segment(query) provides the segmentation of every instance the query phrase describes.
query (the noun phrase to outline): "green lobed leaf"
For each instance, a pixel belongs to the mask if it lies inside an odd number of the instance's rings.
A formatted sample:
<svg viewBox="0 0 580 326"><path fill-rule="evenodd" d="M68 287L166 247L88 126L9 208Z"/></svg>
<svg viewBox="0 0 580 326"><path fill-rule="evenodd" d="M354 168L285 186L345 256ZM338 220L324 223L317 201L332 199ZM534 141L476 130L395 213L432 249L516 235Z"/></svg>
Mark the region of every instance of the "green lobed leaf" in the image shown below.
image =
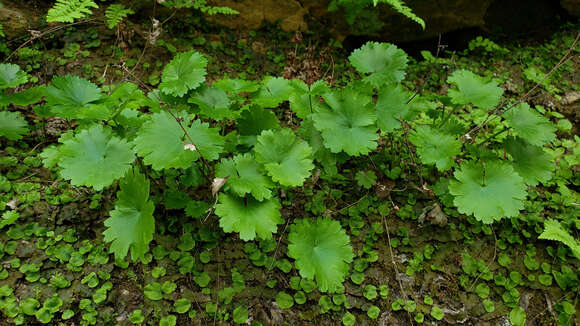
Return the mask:
<svg viewBox="0 0 580 326"><path fill-rule="evenodd" d="M136 149L139 156L144 157L144 163L148 165L152 165L153 169L158 170L173 168L186 168L191 166L199 157L198 151L192 151L184 149L185 134L175 119L166 110L152 115L150 120L142 125L135 140ZM177 112L176 117L183 119L182 124L187 127L190 120L184 112Z"/></svg>
<svg viewBox="0 0 580 326"><path fill-rule="evenodd" d="M58 149L58 163L60 176L65 179L70 180L72 185L79 186L91 186L96 190L100 190L110 185L117 179L121 178L130 168L135 158L134 151L132 145L125 140L114 136L109 128L104 127L100 125L94 125L88 129L83 130L72 138L62 141L62 145Z"/></svg>
<svg viewBox="0 0 580 326"><path fill-rule="evenodd" d="M338 221L326 218L312 221L305 219L296 220L292 227L289 235L288 256L296 260L295 265L299 271L301 276L308 279L316 279L319 290L323 292L332 292L339 288L348 274L349 266L354 256L352 248L348 237Z"/></svg>
<svg viewBox="0 0 580 326"><path fill-rule="evenodd" d="M226 194L221 194L219 198L219 203L216 207L215 212L220 218L219 224L226 233L238 232L242 240L247 241L255 239L256 235L262 239L272 239L272 234L277 232L277 225L282 223L280 210L281 206L277 199L273 198L259 202L251 197L239 198Z"/></svg>
<svg viewBox="0 0 580 326"><path fill-rule="evenodd" d="M421 108L416 101L409 103L407 103L411 96L411 94L403 89L400 85L390 84L392 85L386 85L379 90L379 92L376 107L377 120L379 128L384 132L391 132L401 127L401 121L410 121L417 115Z"/></svg>
<svg viewBox="0 0 580 326"><path fill-rule="evenodd" d="M312 115L314 125L321 133L324 140L324 144L331 152L336 153L343 151L352 156L365 155L376 148L378 136L375 124L376 118L373 107L368 98L351 89L346 88L340 93L328 93L323 96L330 109L321 109Z"/></svg>
<svg viewBox="0 0 580 326"><path fill-rule="evenodd" d="M317 81L309 86L299 80L292 80L293 84L294 92L289 98L291 110L301 119L307 119L309 115L320 109L324 105L320 100L318 96L326 93L330 91L328 84L324 81Z"/></svg>
<svg viewBox="0 0 580 326"><path fill-rule="evenodd" d="M249 136L254 135L259 135L262 131L272 129L280 129L280 123L274 112L272 110L261 108L257 106L252 106L247 110L243 112L237 122L238 129L241 135Z"/></svg>
<svg viewBox="0 0 580 326"><path fill-rule="evenodd" d="M435 164L439 171L447 171L455 165L454 157L461 153L462 143L456 137L446 134L439 130L428 126L419 126L409 134L409 139L416 147L423 164Z"/></svg>
<svg viewBox="0 0 580 326"><path fill-rule="evenodd" d="M231 103L225 91L222 90L216 87L210 87L203 85L192 94L188 101L189 103L193 103L199 106L201 114L214 120L222 120L226 118L231 119L235 118L236 112L230 110Z"/></svg>
<svg viewBox="0 0 580 326"><path fill-rule="evenodd" d="M39 102L45 95L46 89L46 85L42 85L33 87L21 92L17 92L10 95L0 94L0 107L5 107L11 104L21 106L25 106Z"/></svg>
<svg viewBox="0 0 580 326"><path fill-rule="evenodd" d="M110 213L110 217L103 222L107 228L103 233L105 242L111 242L110 252L114 253L117 259L124 259L130 249L132 260L143 259L145 254L152 239L155 229L155 221L153 216L154 208L153 202L149 200L149 194L150 184L148 179L136 169L130 169L120 183L120 189L117 193L118 200L115 203L115 208Z"/></svg>
<svg viewBox="0 0 580 326"><path fill-rule="evenodd" d="M533 145L542 146L551 143L556 137L555 133L556 127L551 123L549 119L532 110L530 106L526 103L520 103L505 113L503 115L508 125L515 131L516 135Z"/></svg>
<svg viewBox="0 0 580 326"><path fill-rule="evenodd" d="M254 95L252 99L252 103L264 108L272 108L276 107L281 103L288 100L293 91L293 88L289 80L280 77L276 77L266 76L262 82L262 85L258 92Z"/></svg>
<svg viewBox="0 0 580 326"><path fill-rule="evenodd" d="M27 83L28 79L26 72L22 71L18 65L12 64L0 64L0 90L11 88L15 88L22 84Z"/></svg>
<svg viewBox="0 0 580 326"><path fill-rule="evenodd" d="M518 215L520 210L524 208L524 202L527 194L523 178L519 176L509 164L499 161L482 163L486 166L484 168L481 163L473 161L467 161L462 164L459 170L454 172L455 180L451 180L449 186L449 192L455 196L454 203L458 208L461 213L475 216L476 220L489 224L500 220L505 217L513 217Z"/></svg>
<svg viewBox="0 0 580 326"><path fill-rule="evenodd" d="M101 90L96 85L85 79L71 75L57 76L53 78L53 83L46 88L46 103L54 115L67 119L107 119L111 113L104 105L99 105L98 101L102 99Z"/></svg>
<svg viewBox="0 0 580 326"><path fill-rule="evenodd" d="M4 111L0 111L0 137L5 137L10 140L17 140L21 139L24 135L28 133L28 125L25 119L17 112Z"/></svg>
<svg viewBox="0 0 580 326"><path fill-rule="evenodd" d="M216 169L216 177L223 178L228 177L225 188L230 190L235 194L241 197L249 193L259 201L271 198L272 194L270 189L273 185L270 179L261 173L259 165L251 154L247 153L237 155L230 159L223 159Z"/></svg>
<svg viewBox="0 0 580 326"><path fill-rule="evenodd" d="M512 156L513 160L512 165L517 173L521 176L528 185L535 186L540 182L544 183L550 180L555 166L549 154L544 151L542 147L532 145L518 137L518 138L509 136L503 143L506 151Z"/></svg>
<svg viewBox="0 0 580 326"><path fill-rule="evenodd" d="M398 49L395 45L387 43L368 42L360 48L356 50L349 56L349 60L352 65L360 74L364 76L363 79L374 87L379 88L388 83L396 83L402 81L405 76L405 70L407 66L407 54L402 50Z"/></svg>
<svg viewBox="0 0 580 326"><path fill-rule="evenodd" d="M503 93L503 89L499 87L497 83L493 81L488 81L487 79L477 75L470 71L466 70L457 70L450 75L447 81L456 85L457 88L453 88L449 89L448 94L454 104L465 105L470 103L477 107L484 109L491 109L497 106Z"/></svg>
<svg viewBox="0 0 580 326"><path fill-rule="evenodd" d="M186 94L188 91L196 88L205 81L207 61L201 53L192 50L187 52L177 54L165 67L162 73L162 81L159 87L162 93L180 97Z"/></svg>
<svg viewBox="0 0 580 326"><path fill-rule="evenodd" d="M194 142L197 149L206 160L213 161L218 159L220 154L222 153L225 142L224 138L219 133L219 129L215 128L210 128L208 123L202 122L199 120L194 120L187 132ZM185 138L186 141L189 141L189 138Z"/></svg>
<svg viewBox="0 0 580 326"><path fill-rule="evenodd" d="M314 168L312 156L312 149L306 142L301 140L289 129L285 128L280 130L274 131L269 130L263 131L257 139L257 144L255 145L256 159L259 163L263 164L268 174L274 181L279 183L284 186L298 186L302 185L305 179L310 175L310 171Z"/></svg>

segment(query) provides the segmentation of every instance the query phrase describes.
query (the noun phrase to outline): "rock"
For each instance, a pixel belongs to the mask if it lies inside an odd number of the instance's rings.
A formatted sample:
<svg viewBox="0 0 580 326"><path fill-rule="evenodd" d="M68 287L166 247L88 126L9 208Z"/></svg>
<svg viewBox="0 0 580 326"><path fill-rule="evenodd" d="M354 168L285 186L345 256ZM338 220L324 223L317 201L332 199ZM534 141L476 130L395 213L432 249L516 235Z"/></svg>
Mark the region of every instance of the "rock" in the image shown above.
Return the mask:
<svg viewBox="0 0 580 326"><path fill-rule="evenodd" d="M580 0L561 0L560 2L562 7L571 15L576 17L580 17Z"/></svg>
<svg viewBox="0 0 580 326"><path fill-rule="evenodd" d="M16 38L27 34L27 30L29 29L29 23L25 16L21 11L3 6L5 7L0 7L0 24L2 25L4 34L8 40Z"/></svg>
<svg viewBox="0 0 580 326"><path fill-rule="evenodd" d="M308 26L303 16L308 12L307 8L303 7L299 1L293 0L280 1L276 0L248 1L218 0L211 3L217 6L225 6L237 10L240 15L216 15L206 17L210 21L237 30L249 30L258 29L264 21L274 23L279 20L281 29L285 31L302 31L307 30Z"/></svg>

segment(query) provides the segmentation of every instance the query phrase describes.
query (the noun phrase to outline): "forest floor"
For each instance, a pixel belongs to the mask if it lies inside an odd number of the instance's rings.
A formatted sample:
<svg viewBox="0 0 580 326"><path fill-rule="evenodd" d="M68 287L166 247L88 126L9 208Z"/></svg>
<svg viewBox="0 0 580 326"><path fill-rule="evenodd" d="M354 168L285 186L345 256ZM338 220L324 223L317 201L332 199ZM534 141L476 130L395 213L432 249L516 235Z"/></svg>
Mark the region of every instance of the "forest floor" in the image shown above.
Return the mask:
<svg viewBox="0 0 580 326"><path fill-rule="evenodd" d="M175 314L177 325L228 325L238 321L250 325L342 325L347 312L355 317L357 325L510 325L510 312L514 302L525 310L527 325L572 325L580 321L578 273L580 262L565 254L565 247L555 242L537 240L537 226L513 219L486 226L447 207L434 213L442 205L432 195L433 184L429 184L406 157L395 163L377 155L352 159L340 170L344 177L341 181L312 180L294 191L293 201L285 200L283 212L284 222L270 241L243 241L236 235L222 232L215 217L191 219L163 185L152 185L157 229L146 264L115 260L103 238L104 222L114 205L115 193L110 190L97 192L85 187L74 187L43 166L39 154L71 126L61 119L40 119L31 108L19 108L35 130L21 141L1 142L0 159L0 211L18 210L19 220L0 224L0 325L36 325L43 321L52 325L159 325L160 318ZM73 73L105 86L126 80L138 83L146 91L159 85L161 72L174 54L192 48L207 55L210 81L227 76L253 80L268 75L312 81L322 79L340 86L355 73L346 60L350 51L331 39L322 39L317 33L287 34L272 26L257 31L241 32L207 26L196 16L169 19L153 46L144 39L150 23L125 25L113 32L102 26L87 24L63 28L21 46L10 60L24 68L39 83L49 83L53 76ZM420 89L424 96L446 92L448 73L461 68L499 80L507 95L516 99L529 90L563 57L576 37L579 25L566 25L550 39L529 44L496 44L484 38L475 39L465 51L447 51L443 46L437 58L437 44L412 60L404 84L410 89ZM333 216L346 228L356 255L342 293L331 295L320 293L312 281L302 280L286 254L288 225L295 219L307 216ZM576 47L574 56L543 82L528 102L558 112L550 117L559 126L558 141L580 153L577 136L580 116L580 47ZM368 187L355 180L357 171L375 170L378 179ZM197 198L211 198L208 183L190 193ZM49 301L55 313L38 316L39 302ZM559 194L557 188L538 188L537 192ZM385 217L378 213L387 202L391 208ZM569 285L555 280L568 272ZM579 191L578 176L571 191ZM286 108L276 113L283 118ZM579 215L579 208L569 213ZM571 305L577 309L569 315ZM8 45L14 51L18 44Z"/></svg>

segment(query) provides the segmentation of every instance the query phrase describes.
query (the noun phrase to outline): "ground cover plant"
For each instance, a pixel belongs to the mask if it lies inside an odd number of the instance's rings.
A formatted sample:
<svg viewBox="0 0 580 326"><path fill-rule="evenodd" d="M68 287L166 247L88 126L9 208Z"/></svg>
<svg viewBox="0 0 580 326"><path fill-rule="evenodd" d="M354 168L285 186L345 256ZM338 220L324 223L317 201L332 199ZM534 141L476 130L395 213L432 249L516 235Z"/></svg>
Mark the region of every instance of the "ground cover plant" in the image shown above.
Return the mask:
<svg viewBox="0 0 580 326"><path fill-rule="evenodd" d="M266 56L278 66L258 78L247 78L255 67L238 74L224 73L214 55L230 51L221 42L207 43L196 35L197 47L178 39L154 40L152 47L166 49L167 62L142 62L115 45L110 50L112 76L81 63L102 39L97 33L69 28L64 37L75 40L74 32L89 35L83 46L70 40L56 55L33 45L21 47L0 66L0 210L0 308L6 324L177 325L212 323L233 324L450 324L573 325L577 319L580 247L578 239L580 149L574 117L556 105L549 106L534 100L537 91L560 104L579 88L569 82L577 72L580 35L565 31L539 50L547 53L544 63L530 60L518 87L511 85L510 70L496 73L477 60L491 53L495 61L510 61L509 52L489 39L477 38L458 60L423 51L423 61L412 58L394 44L371 41L344 55L332 68L340 70L334 78L283 78L280 71L285 65L273 51ZM90 14L99 6L93 1L58 1L46 16L47 21L71 23ZM111 4L104 13L105 26L119 41L124 22L135 12L120 4ZM61 74L40 74L41 63L52 60L67 67ZM230 10L195 1L194 9L211 14L236 14ZM154 72L138 77L137 66L155 67ZM523 48L516 54L524 58L539 49ZM168 1L165 5L178 9L188 6L178 1ZM237 41L236 48L245 52L244 43Z"/></svg>

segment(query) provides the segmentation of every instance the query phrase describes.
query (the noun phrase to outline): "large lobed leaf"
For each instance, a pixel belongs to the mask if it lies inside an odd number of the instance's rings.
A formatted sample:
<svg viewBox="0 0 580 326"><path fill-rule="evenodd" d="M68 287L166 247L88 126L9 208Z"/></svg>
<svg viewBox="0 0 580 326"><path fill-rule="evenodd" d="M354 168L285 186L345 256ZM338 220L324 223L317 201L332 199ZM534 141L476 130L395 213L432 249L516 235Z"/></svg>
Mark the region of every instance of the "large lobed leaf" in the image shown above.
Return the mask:
<svg viewBox="0 0 580 326"><path fill-rule="evenodd" d="M457 70L450 75L448 79L448 83L452 83L456 85L457 89L453 88L449 89L448 94L454 104L465 105L470 103L477 107L484 109L491 109L498 105L502 94L503 94L503 89L499 87L497 83L476 75L472 72L467 70Z"/></svg>
<svg viewBox="0 0 580 326"><path fill-rule="evenodd" d="M53 114L66 119L104 119L108 118L110 113L105 106L96 103L102 99L101 91L96 85L85 79L71 75L65 76L57 76L53 78L53 85L46 87L46 103Z"/></svg>
<svg viewBox="0 0 580 326"><path fill-rule="evenodd" d="M203 123L199 120L194 121L188 129L190 120L185 112L179 112L175 114L181 120L189 135L194 142L197 148L193 151L185 148L184 142L189 142L189 140L175 119L166 110L152 115L151 120L143 124L135 140L137 152L143 158L145 163L152 166L155 170L174 168L185 168L190 167L192 163L198 159L200 154L207 160L216 160L223 149L224 140L219 134L218 130L214 128L209 128L208 123Z"/></svg>
<svg viewBox="0 0 580 326"><path fill-rule="evenodd" d="M455 196L454 203L458 208L459 212L470 215L473 214L477 220L487 224L490 224L505 217L513 217L518 215L520 210L524 208L524 201L527 194L523 178L519 176L509 164L500 161L496 161L484 163L472 161L468 161L463 163L458 171L457 169L454 174L456 180L451 180L449 186L450 193Z"/></svg>
<svg viewBox="0 0 580 326"><path fill-rule="evenodd" d="M288 255L296 260L295 264L302 277L309 279L316 279L319 290L323 292L332 292L339 288L347 275L348 275L349 265L354 257L352 248L348 237L338 221L326 218L312 221L305 219L296 220L291 229L289 236Z"/></svg>
<svg viewBox="0 0 580 326"><path fill-rule="evenodd" d="M415 100L409 103L408 102L412 95L406 91L399 85L391 85L386 85L379 90L376 106L376 111L378 126L384 132L391 132L401 127L401 122L410 121L421 111L421 105Z"/></svg>
<svg viewBox="0 0 580 326"><path fill-rule="evenodd" d="M553 171L555 166L549 154L544 151L542 147L531 145L520 138L508 137L504 142L504 146L507 152L512 156L513 160L512 165L517 173L521 176L528 185L535 186L540 182L544 183L550 180Z"/></svg>
<svg viewBox="0 0 580 326"><path fill-rule="evenodd" d="M314 125L321 133L324 140L324 145L334 153L338 153L343 151L350 155L355 156L368 153L376 148L378 136L375 124L376 120L374 109L369 98L351 89L347 88L340 93L327 93L323 96L330 109L321 109L312 115Z"/></svg>
<svg viewBox="0 0 580 326"><path fill-rule="evenodd" d="M267 130L262 132L258 138L255 146L256 160L265 166L264 167L273 180L284 186L300 186L310 174L310 170L314 168L312 156L312 149L306 142L301 140L289 129L275 130L277 131Z"/></svg>
<svg viewBox="0 0 580 326"><path fill-rule="evenodd" d="M268 76L263 79L262 85L258 92L256 93L252 99L252 103L265 108L272 108L276 107L281 103L288 100L293 91L293 88L289 80L279 77L274 77Z"/></svg>
<svg viewBox="0 0 580 326"><path fill-rule="evenodd" d="M74 186L92 186L95 190L100 190L110 185L117 179L121 178L130 168L135 156L132 145L123 139L113 136L110 129L99 125L94 125L88 129L83 130L72 138L65 140L62 145L58 148L58 156L57 160L61 177L70 181ZM51 150L53 154L55 150Z"/></svg>
<svg viewBox="0 0 580 326"><path fill-rule="evenodd" d="M193 93L188 102L196 104L200 109L201 114L214 120L222 120L226 118L230 119L234 118L236 113L230 110L231 103L225 91L222 90L216 87L211 87L203 85Z"/></svg>
<svg viewBox="0 0 580 326"><path fill-rule="evenodd" d="M516 134L530 144L540 146L548 144L553 141L556 137L555 133L556 129L549 119L532 110L530 106L526 103L520 103L505 113L503 115L508 125L513 128Z"/></svg>
<svg viewBox="0 0 580 326"><path fill-rule="evenodd" d="M259 201L271 198L272 194L270 189L273 185L270 179L260 171L260 166L251 154L246 153L238 155L230 159L222 159L221 163L217 166L216 173L216 177L223 178L228 177L225 187L226 190L231 190L235 195L242 196L249 193Z"/></svg>
<svg viewBox="0 0 580 326"><path fill-rule="evenodd" d="M10 64L0 64L0 90L11 88L15 88L20 85L26 83L28 79L27 74L23 71L22 71L18 65Z"/></svg>
<svg viewBox="0 0 580 326"><path fill-rule="evenodd" d="M188 51L188 52L177 54L165 68L162 73L162 81L159 87L162 93L180 97L184 95L190 90L195 89L205 81L207 60L205 59L203 55L196 51Z"/></svg>
<svg viewBox="0 0 580 326"><path fill-rule="evenodd" d="M461 153L462 144L456 137L446 134L439 130L428 126L417 126L414 131L409 134L409 139L416 147L421 160L425 164L435 164L439 171L446 171L453 167L454 163L454 157Z"/></svg>
<svg viewBox="0 0 580 326"><path fill-rule="evenodd" d="M150 184L147 178L136 169L130 169L120 183L120 191L117 192L118 199L115 203L115 209L110 212L110 217L103 222L107 228L103 233L105 242L111 242L110 251L114 253L117 259L124 259L130 249L132 260L143 259L145 254L148 250L148 246L152 239L155 229L155 222L153 214L154 210L154 206L153 202L149 200L149 190Z"/></svg>
<svg viewBox="0 0 580 326"><path fill-rule="evenodd" d="M349 56L349 60L352 65L360 74L364 76L363 79L374 87L379 88L388 83L396 83L402 81L405 76L405 71L408 59L406 53L402 50L398 49L395 45L387 43L368 42L360 48L356 50Z"/></svg>
<svg viewBox="0 0 580 326"><path fill-rule="evenodd" d="M272 198L261 202L256 200L251 197L239 198L226 194L221 194L219 198L219 203L216 207L215 212L220 218L219 224L225 232L238 232L242 240L246 241L255 239L256 235L262 239L268 239L272 238L272 233L276 233L277 229L277 224L283 223L280 212L281 206L276 198Z"/></svg>
<svg viewBox="0 0 580 326"><path fill-rule="evenodd" d="M11 140L18 140L22 138L28 131L28 125L25 119L17 112L4 111L0 111L0 137L5 137Z"/></svg>

